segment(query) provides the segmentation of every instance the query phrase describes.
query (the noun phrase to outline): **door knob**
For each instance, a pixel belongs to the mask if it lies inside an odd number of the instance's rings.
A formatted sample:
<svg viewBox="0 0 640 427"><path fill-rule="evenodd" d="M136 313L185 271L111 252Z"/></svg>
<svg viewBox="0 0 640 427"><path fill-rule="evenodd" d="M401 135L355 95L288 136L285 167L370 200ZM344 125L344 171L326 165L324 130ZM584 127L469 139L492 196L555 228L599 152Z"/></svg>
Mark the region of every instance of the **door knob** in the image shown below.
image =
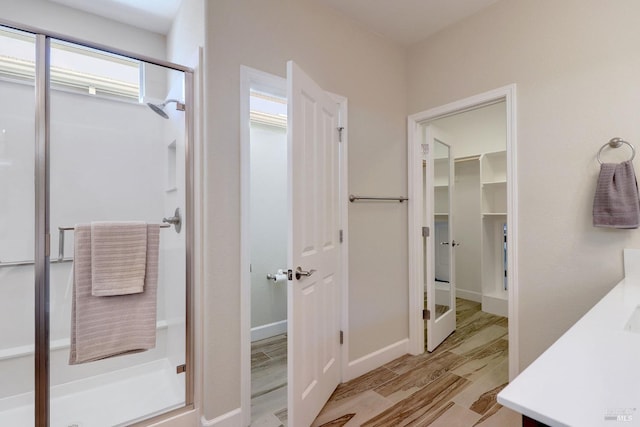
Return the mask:
<svg viewBox="0 0 640 427"><path fill-rule="evenodd" d="M295 274L296 279L300 281L301 277L308 277L312 275L312 274L316 272L316 270L312 269L308 271L304 271L299 265L296 269Z"/></svg>
<svg viewBox="0 0 640 427"><path fill-rule="evenodd" d="M462 245L461 244L460 242L456 242L454 239L451 244L453 248L454 247Z"/></svg>

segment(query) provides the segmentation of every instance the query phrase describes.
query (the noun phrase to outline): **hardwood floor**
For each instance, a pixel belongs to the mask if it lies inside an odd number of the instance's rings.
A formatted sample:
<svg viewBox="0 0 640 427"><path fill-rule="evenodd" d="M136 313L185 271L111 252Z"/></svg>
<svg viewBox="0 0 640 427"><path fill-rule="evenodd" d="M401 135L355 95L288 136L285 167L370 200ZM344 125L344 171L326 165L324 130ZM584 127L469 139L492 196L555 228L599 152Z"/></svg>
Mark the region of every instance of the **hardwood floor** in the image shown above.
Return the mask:
<svg viewBox="0 0 640 427"><path fill-rule="evenodd" d="M507 319L480 311L480 303L457 299L457 330L433 352L415 356L405 355L375 370L338 387L313 424L321 427L362 426L370 427L421 426L448 427L501 427L522 426L521 416L497 403L496 396L508 382L508 358ZM287 427L286 374L286 334L252 343L252 426L271 427Z"/></svg>
<svg viewBox="0 0 640 427"><path fill-rule="evenodd" d="M339 386L314 422L313 426L333 427L350 426L382 427L387 426L484 427L521 426L521 416L497 403L496 396L508 383L508 358L507 319L480 311L480 303L457 299L457 330L450 336L433 352L415 356L406 355L354 380Z"/></svg>

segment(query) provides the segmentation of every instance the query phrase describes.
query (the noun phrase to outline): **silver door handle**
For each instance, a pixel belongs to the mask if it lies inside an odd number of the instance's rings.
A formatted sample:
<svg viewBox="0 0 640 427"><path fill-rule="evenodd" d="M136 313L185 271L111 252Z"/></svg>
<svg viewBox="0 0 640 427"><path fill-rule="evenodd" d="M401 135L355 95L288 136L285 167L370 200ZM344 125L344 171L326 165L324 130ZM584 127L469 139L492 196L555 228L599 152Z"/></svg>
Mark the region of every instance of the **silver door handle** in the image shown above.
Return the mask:
<svg viewBox="0 0 640 427"><path fill-rule="evenodd" d="M447 242L440 242L440 245L448 245L451 243Z"/></svg>
<svg viewBox="0 0 640 427"><path fill-rule="evenodd" d="M296 279L300 281L301 277L309 277L314 273L317 271L314 269L308 270L310 271L304 271L299 265L296 269L295 274Z"/></svg>

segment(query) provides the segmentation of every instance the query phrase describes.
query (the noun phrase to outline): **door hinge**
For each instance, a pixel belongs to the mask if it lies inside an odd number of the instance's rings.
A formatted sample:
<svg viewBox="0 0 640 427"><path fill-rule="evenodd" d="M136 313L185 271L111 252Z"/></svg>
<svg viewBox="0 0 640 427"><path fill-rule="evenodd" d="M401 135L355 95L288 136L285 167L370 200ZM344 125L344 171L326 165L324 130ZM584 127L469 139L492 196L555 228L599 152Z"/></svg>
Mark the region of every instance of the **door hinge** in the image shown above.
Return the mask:
<svg viewBox="0 0 640 427"><path fill-rule="evenodd" d="M290 268L288 271L287 269L287 277L289 281L292 281L293 279L293 272Z"/></svg>
<svg viewBox="0 0 640 427"><path fill-rule="evenodd" d="M178 365L176 368L176 373L178 374L187 372L186 371L186 364L181 364L183 365Z"/></svg>
<svg viewBox="0 0 640 427"><path fill-rule="evenodd" d="M342 243L343 243L343 231L341 228L339 231L339 242Z"/></svg>
<svg viewBox="0 0 640 427"><path fill-rule="evenodd" d="M429 227L422 227L422 236L425 237L429 237L430 231Z"/></svg>
<svg viewBox="0 0 640 427"><path fill-rule="evenodd" d="M342 330L341 330L339 335L339 339L340 345L343 345L344 341L344 334Z"/></svg>
<svg viewBox="0 0 640 427"><path fill-rule="evenodd" d="M423 316L422 314L423 320L430 320L430 311L426 309L423 310Z"/></svg>
<svg viewBox="0 0 640 427"><path fill-rule="evenodd" d="M51 237L49 233L45 234L45 256L48 257L50 256L50 237Z"/></svg>
<svg viewBox="0 0 640 427"><path fill-rule="evenodd" d="M342 126L337 128L338 132L338 141L341 142L342 142L342 133L344 129L344 126L343 128Z"/></svg>

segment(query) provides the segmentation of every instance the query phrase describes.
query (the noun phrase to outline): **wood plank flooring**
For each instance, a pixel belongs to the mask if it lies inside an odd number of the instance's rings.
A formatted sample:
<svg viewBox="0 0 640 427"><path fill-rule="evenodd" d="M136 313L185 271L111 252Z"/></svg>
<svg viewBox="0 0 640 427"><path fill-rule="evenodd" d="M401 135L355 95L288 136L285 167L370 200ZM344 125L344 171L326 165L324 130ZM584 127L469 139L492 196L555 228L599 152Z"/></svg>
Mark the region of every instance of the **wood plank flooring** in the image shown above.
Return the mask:
<svg viewBox="0 0 640 427"><path fill-rule="evenodd" d="M272 427L287 426L287 334L282 334L273 337L258 341L252 343L251 360L251 383L252 393L251 402L252 422L251 426Z"/></svg>
<svg viewBox="0 0 640 427"><path fill-rule="evenodd" d="M457 298L457 330L450 336L432 353L427 353L417 356L405 355L371 372L338 387L313 424L318 427L363 426L367 427L408 426L460 427L508 427L521 425L521 416L497 403L496 396L508 383L508 356L507 319L480 311L480 304Z"/></svg>
<svg viewBox="0 0 640 427"><path fill-rule="evenodd" d="M457 330L433 352L417 356L405 355L377 369L338 387L312 425L318 427L364 426L368 427L423 426L446 427L508 427L521 425L521 416L497 403L496 396L508 382L508 356L507 319L480 311L480 303L457 299ZM286 390L286 334L252 344L252 426L269 427L287 427Z"/></svg>

